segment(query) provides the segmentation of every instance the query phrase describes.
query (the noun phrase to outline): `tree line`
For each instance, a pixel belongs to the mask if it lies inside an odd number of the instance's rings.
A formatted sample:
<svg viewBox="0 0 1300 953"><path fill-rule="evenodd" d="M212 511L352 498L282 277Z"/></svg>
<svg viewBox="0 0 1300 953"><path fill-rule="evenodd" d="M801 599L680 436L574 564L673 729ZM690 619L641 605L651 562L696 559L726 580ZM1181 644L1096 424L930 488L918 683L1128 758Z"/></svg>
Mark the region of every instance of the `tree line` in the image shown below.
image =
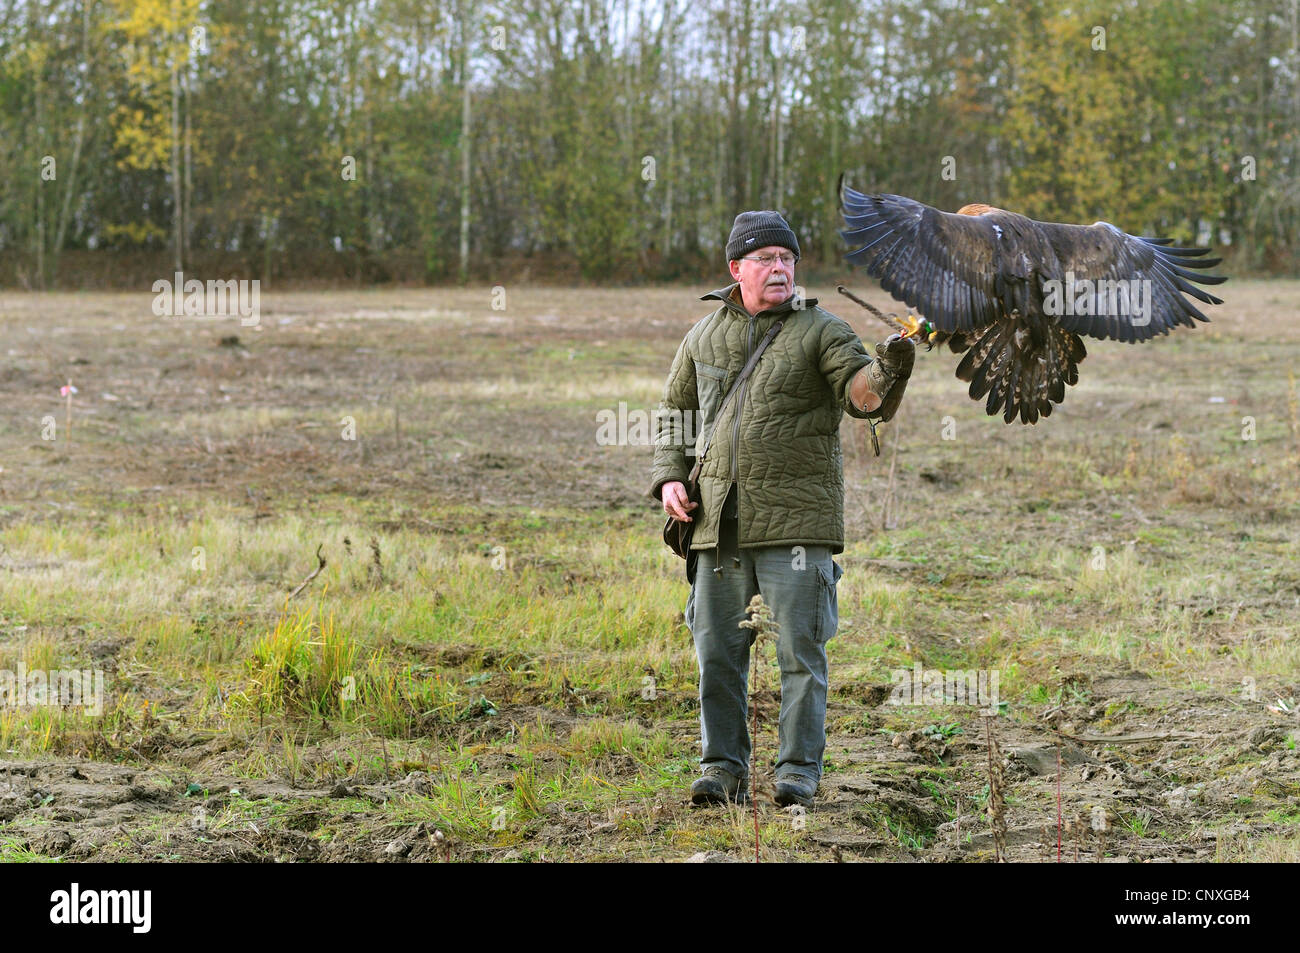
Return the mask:
<svg viewBox="0 0 1300 953"><path fill-rule="evenodd" d="M732 218L744 208L779 208L796 227L809 263L831 266L841 252L834 183L842 172L856 188L906 194L948 210L979 201L1053 221L1109 221L1128 231L1215 245L1240 269L1295 274L1300 238L1300 68L1297 0L1009 0L992 3L820 0L510 0L0 0L0 285L26 287L133 285L174 269L265 280L417 281L498 280L694 280L717 275Z"/></svg>

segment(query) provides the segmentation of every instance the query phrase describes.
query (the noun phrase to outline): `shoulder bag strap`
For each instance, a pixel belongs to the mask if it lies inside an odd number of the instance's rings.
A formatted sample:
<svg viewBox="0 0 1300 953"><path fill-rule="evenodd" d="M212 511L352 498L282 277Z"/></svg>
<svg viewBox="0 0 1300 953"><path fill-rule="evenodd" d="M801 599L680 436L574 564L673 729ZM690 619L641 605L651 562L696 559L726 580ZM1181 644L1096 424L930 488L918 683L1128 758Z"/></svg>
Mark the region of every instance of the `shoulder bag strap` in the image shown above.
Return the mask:
<svg viewBox="0 0 1300 953"><path fill-rule="evenodd" d="M714 419L715 423L703 448L698 455L690 476L692 483L698 480L699 473L716 429L716 421L720 420L729 402L740 386L748 377L756 365L761 355L783 326L783 321L777 321L772 326L751 356L738 377L724 398Z"/></svg>

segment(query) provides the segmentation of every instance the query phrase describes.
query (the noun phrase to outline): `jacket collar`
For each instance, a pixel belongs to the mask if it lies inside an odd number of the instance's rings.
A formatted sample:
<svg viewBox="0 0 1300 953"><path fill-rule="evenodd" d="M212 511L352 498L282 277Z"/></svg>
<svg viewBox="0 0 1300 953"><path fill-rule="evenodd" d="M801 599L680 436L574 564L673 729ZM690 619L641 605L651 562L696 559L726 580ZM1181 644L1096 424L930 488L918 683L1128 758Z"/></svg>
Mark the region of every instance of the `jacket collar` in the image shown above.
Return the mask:
<svg viewBox="0 0 1300 953"><path fill-rule="evenodd" d="M710 292L702 296L700 300L708 300L713 299L720 300L731 311L746 319L750 316L740 299L739 281L730 285ZM782 303L772 308L765 309L752 317L758 318L787 314L794 310L793 303L796 297L792 295ZM807 309L817 305L817 298L804 298L802 304L802 308Z"/></svg>

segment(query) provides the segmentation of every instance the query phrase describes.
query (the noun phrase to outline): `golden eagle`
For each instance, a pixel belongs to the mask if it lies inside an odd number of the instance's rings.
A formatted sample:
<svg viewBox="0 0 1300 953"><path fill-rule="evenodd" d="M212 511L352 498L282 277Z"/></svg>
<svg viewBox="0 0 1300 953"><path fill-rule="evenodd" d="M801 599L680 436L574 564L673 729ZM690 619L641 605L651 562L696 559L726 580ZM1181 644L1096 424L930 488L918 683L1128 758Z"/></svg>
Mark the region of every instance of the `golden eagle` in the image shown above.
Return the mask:
<svg viewBox="0 0 1300 953"><path fill-rule="evenodd" d="M846 228L841 234L852 249L846 257L880 280L882 288L926 318L904 324L908 337L928 337L929 347L947 342L954 353L967 352L955 371L976 401L987 396L986 413L1032 425L1064 399L1065 385L1078 382L1077 364L1087 355L1080 335L1131 343L1145 341L1178 325L1194 326L1194 320L1209 321L1183 294L1214 305L1223 301L1190 283L1219 284L1227 277L1193 273L1217 265L1222 259L1203 257L1209 249L1172 247L1172 239L1134 237L1103 221L1089 226L1040 222L986 205L967 205L953 215L897 194L861 194L840 182L840 201Z"/></svg>

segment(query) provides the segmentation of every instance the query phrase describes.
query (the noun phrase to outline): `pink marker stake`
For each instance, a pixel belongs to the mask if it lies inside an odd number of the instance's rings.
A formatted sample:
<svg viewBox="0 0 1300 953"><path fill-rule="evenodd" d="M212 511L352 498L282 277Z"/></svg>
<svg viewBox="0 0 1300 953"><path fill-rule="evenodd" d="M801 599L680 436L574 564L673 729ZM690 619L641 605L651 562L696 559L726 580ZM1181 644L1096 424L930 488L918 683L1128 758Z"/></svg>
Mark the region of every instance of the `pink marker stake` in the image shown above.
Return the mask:
<svg viewBox="0 0 1300 953"><path fill-rule="evenodd" d="M70 422L72 401L73 395L77 392L71 381L70 379L61 389L61 394L66 397L65 414L65 429L66 437L70 442L71 428Z"/></svg>

